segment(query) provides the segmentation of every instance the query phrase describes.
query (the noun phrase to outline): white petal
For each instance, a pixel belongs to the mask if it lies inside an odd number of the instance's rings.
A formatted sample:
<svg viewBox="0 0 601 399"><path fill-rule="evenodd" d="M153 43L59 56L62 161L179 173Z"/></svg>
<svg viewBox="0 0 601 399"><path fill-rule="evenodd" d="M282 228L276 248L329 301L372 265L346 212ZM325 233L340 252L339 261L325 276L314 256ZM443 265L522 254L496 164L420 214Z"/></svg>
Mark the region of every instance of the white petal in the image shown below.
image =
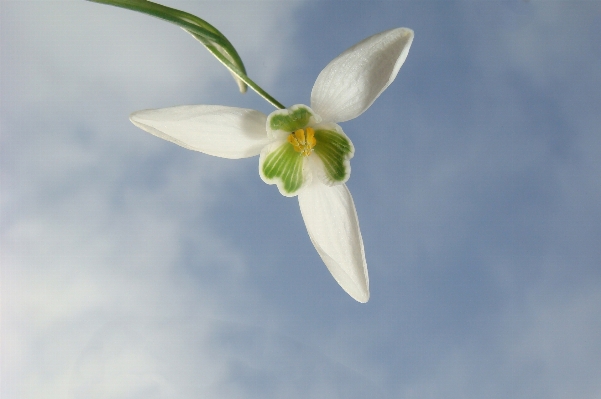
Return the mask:
<svg viewBox="0 0 601 399"><path fill-rule="evenodd" d="M335 279L346 292L357 301L364 303L369 300L369 282L363 244L356 212L352 197L345 184L329 187L316 180L312 184L300 192L298 196L301 212L311 240L320 256Z"/></svg>
<svg viewBox="0 0 601 399"><path fill-rule="evenodd" d="M414 36L413 30L405 28L398 28L373 35L348 49L328 64L318 77L313 88L311 96L311 106L317 114L321 116L324 121L341 122L355 118L365 111L375 100L393 81L406 58Z"/></svg>
<svg viewBox="0 0 601 399"><path fill-rule="evenodd" d="M189 149L220 157L233 159L244 158L258 155L263 147L270 142L266 133L266 115L258 111L247 109L210 105L188 105L161 109L137 111L130 116L130 120L137 126L154 135Z"/></svg>

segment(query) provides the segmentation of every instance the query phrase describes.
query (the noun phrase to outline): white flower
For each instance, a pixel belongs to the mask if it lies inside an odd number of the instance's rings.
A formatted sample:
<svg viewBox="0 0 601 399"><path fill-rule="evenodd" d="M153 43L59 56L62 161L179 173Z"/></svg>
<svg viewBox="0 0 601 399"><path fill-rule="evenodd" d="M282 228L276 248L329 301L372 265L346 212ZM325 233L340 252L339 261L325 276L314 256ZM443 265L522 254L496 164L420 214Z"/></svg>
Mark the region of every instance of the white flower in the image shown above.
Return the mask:
<svg viewBox="0 0 601 399"><path fill-rule="evenodd" d="M209 105L181 106L162 109L138 111L131 115L132 122L145 131L189 149L220 157L234 159L260 155L259 170L261 178L269 184L276 184L284 196L298 196L301 212L311 240L322 259L335 279L346 292L359 302L367 302L369 298L369 281L360 229L352 197L345 184L350 175L350 160L354 153L354 146L337 123L347 121L361 115L393 81L406 58L413 39L413 31L406 28L398 28L374 35L351 47L328 64L318 77L311 93L311 107L296 105L286 109L278 110L267 116L255 110Z"/></svg>

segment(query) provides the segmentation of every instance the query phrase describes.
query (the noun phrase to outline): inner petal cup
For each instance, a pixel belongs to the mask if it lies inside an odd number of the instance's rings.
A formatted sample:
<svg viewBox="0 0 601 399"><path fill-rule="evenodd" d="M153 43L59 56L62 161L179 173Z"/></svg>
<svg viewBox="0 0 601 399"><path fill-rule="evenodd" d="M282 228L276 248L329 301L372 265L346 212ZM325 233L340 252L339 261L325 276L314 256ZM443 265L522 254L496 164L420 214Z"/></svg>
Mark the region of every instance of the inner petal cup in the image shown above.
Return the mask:
<svg viewBox="0 0 601 399"><path fill-rule="evenodd" d="M295 151L293 145L286 141L278 141L267 147L262 151L259 164L260 174L263 180L269 184L277 184L278 188L283 195L288 196L294 196L310 178L307 174L307 169L305 166L305 157L299 152Z"/></svg>

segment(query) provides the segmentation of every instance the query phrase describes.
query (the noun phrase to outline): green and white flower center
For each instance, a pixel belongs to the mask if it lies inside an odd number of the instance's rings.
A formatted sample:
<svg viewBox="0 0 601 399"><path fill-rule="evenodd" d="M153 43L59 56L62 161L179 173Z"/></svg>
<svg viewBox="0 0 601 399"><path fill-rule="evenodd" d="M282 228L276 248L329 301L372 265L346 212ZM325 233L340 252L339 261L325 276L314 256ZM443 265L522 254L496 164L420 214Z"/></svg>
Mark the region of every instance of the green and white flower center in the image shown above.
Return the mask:
<svg viewBox="0 0 601 399"><path fill-rule="evenodd" d="M304 156L309 156L317 143L315 136L315 132L313 128L309 127L303 129L298 129L294 132L288 136L287 141L292 144L295 151L300 153Z"/></svg>
<svg viewBox="0 0 601 399"><path fill-rule="evenodd" d="M354 148L350 140L336 123L323 122L319 116L314 113L312 109L304 105L296 105L286 109L278 110L269 115L267 119L267 134L274 140L262 150L259 162L259 171L262 179L269 184L277 184L279 191L286 196L296 196L300 190L314 179L318 179L324 184L331 186L345 183L350 175L350 161L354 153Z"/></svg>

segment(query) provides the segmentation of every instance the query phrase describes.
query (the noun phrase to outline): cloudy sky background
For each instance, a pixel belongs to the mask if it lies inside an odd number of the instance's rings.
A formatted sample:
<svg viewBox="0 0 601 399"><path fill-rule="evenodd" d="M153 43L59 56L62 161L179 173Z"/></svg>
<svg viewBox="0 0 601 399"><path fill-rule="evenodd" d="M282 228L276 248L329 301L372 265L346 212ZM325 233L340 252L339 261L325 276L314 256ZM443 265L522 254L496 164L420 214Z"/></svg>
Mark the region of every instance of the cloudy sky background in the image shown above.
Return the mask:
<svg viewBox="0 0 601 399"><path fill-rule="evenodd" d="M163 2L202 17L219 28L236 46L251 77L284 104L308 103L313 82L323 67L340 52L369 35L402 25L416 30L415 42L396 80L363 116L341 125L357 147L349 187L355 198L370 272L371 300L363 306L339 288L310 244L295 199L285 198L258 178L256 158L232 161L191 152L134 128L127 116L135 110L187 104L218 104L272 111L272 107L254 93L240 94L228 73L205 49L177 27L134 12L81 1L4 1L0 4L1 206L1 398L485 398L601 398L601 29L600 1L343 2L327 1Z"/></svg>

